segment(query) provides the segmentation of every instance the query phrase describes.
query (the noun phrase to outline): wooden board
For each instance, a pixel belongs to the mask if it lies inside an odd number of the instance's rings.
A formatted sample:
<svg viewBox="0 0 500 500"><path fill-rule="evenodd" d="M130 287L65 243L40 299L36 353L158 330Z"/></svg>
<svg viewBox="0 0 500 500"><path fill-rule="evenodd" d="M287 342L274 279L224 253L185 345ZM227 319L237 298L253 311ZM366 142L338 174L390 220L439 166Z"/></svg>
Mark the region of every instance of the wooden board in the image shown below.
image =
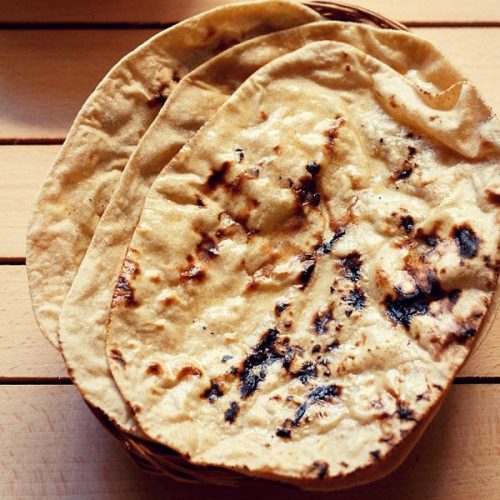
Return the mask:
<svg viewBox="0 0 500 500"><path fill-rule="evenodd" d="M37 193L44 178L47 174L58 151L61 146L48 146L39 145L35 146L0 146L0 215L0 234L8 236L0 239L0 258L20 258L25 256L25 248L26 232L34 203Z"/></svg>
<svg viewBox="0 0 500 500"><path fill-rule="evenodd" d="M1 20L6 23L11 22L23 23L27 22L74 23L164 23L175 22L213 7L229 3L224 0L142 0L138 9L136 0L121 0L118 8L115 0L91 0L84 2L67 2L67 0L46 0L42 3L37 0L16 0L16 2L3 2ZM396 0L357 0L349 2L378 12L388 17L408 22L476 22L483 23L500 22L500 11L498 7L498 0L482 0L480 7L477 2L466 0L426 0L403 2Z"/></svg>
<svg viewBox="0 0 500 500"><path fill-rule="evenodd" d="M7 378L49 378L68 377L64 364L60 355L44 337L40 331L33 315L29 295L25 266L15 266L1 265L0 270L0 281L2 285L2 299L0 305L0 353L1 358L0 367L0 380Z"/></svg>
<svg viewBox="0 0 500 500"><path fill-rule="evenodd" d="M2 355L2 361L0 365L0 379L5 378L40 377L44 378L67 377L65 369L59 354L43 336L39 329L33 316L29 299L26 274L24 266L14 266L2 265L0 269L0 281L3 285L4 293L0 307L0 316L2 323L0 330L0 351ZM500 376L500 316L481 345L472 355L461 371L460 376L465 377L477 377Z"/></svg>
<svg viewBox="0 0 500 500"><path fill-rule="evenodd" d="M482 386L457 386L453 388L442 409L406 462L389 477L371 485L333 494L323 493L305 493L291 488L259 482L241 489L179 484L169 480L153 478L139 471L120 448L119 443L104 430L82 401L74 387L12 386L0 386L0 426L1 432L0 475L0 499L36 498L135 499L188 499L253 500L264 497L279 500L315 499L356 500L396 500L489 499L500 498L500 457L497 438L500 426L500 385Z"/></svg>
<svg viewBox="0 0 500 500"><path fill-rule="evenodd" d="M0 30L0 60L2 64L2 78L0 86L0 140L6 141L14 138L45 139L64 138L76 114L87 97L113 64L135 47L159 31L153 30ZM419 28L414 31L436 42L437 46L467 75L475 82L493 108L500 113L500 95L497 91L497 69L500 64L500 28Z"/></svg>
<svg viewBox="0 0 500 500"><path fill-rule="evenodd" d="M37 139L56 138L64 138L76 114L92 91L113 65L123 56L159 30L145 30L0 30L0 49L1 73L0 96L0 139L27 138Z"/></svg>

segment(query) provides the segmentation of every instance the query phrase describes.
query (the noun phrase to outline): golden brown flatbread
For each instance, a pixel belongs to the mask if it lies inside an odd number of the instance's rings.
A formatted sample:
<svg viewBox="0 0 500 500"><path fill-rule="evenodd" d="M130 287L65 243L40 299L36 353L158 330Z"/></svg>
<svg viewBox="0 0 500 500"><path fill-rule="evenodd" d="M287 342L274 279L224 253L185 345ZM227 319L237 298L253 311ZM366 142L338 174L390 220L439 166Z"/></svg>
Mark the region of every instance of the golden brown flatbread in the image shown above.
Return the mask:
<svg viewBox="0 0 500 500"><path fill-rule="evenodd" d="M27 247L27 267L33 309L41 329L54 346L58 346L57 335L58 317L64 300L101 216L105 210L123 169L141 138L155 118L171 91L182 77L220 51L239 42L263 34L296 26L321 19L314 11L297 3L283 0L255 1L220 7L189 19L153 37L120 61L103 80L81 109L52 168L39 193L29 227Z"/></svg>
<svg viewBox="0 0 500 500"><path fill-rule="evenodd" d="M455 81L461 79L433 48L414 36L348 23L323 21L255 38L224 51L186 76L171 94L168 101L137 147L120 178L119 183L100 221L63 306L59 320L59 334L61 349L73 380L89 403L103 411L121 429L137 433L136 425L110 374L105 353L106 326L113 292L129 242L139 219L147 192L158 173L199 128L205 123L238 87L252 73L270 61L314 41L327 39L348 42L394 67L403 74L414 74L424 81L433 76L427 72L437 61L441 69L440 74L455 75ZM400 45L407 48L403 51L399 50Z"/></svg>
<svg viewBox="0 0 500 500"><path fill-rule="evenodd" d="M498 229L500 126L473 86L441 59L434 59L424 79L418 71L401 72L361 50L340 42L316 42L270 63L253 75L164 169L151 188L116 285L108 329L107 356L114 379L146 436L178 451L197 464L218 465L249 474L314 487L333 489L367 481L388 472L407 452L435 410L467 356L490 303L499 276ZM401 46L402 60L412 58L408 48Z"/></svg>

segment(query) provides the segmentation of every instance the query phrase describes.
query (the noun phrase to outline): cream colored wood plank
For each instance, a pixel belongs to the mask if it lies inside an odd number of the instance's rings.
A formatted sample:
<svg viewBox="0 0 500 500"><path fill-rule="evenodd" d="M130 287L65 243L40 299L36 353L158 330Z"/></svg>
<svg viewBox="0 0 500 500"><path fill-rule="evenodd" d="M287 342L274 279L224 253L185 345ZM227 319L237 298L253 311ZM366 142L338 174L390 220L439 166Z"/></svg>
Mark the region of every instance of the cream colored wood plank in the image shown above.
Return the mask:
<svg viewBox="0 0 500 500"><path fill-rule="evenodd" d="M23 138L63 138L82 104L115 61L159 30L0 30L0 139ZM434 41L441 50L475 82L493 108L500 112L500 95L496 90L498 75L500 71L500 28L420 28L413 31Z"/></svg>
<svg viewBox="0 0 500 500"><path fill-rule="evenodd" d="M0 240L0 257L25 257L25 245L26 231L37 192L43 180L50 168L60 146L0 146L0 215L0 232L3 236Z"/></svg>
<svg viewBox="0 0 500 500"><path fill-rule="evenodd" d="M32 312L29 296L25 266L0 266L0 281L2 285L0 308L0 378L8 377L13 378L33 377L38 378L67 377L66 369L60 355L43 336L38 327Z"/></svg>
<svg viewBox="0 0 500 500"><path fill-rule="evenodd" d="M92 0L85 2L68 2L64 0L46 0L42 3L36 0L18 0L14 2L6 2L2 9L2 22L82 22L99 23L112 22L161 23L178 21L213 7L230 3L226 0L185 0L181 1L163 0L143 0L139 3L134 0L121 0L118 8L115 0ZM477 2L466 0L424 0L403 3L399 0L356 0L353 4L359 5L396 19L408 21L431 22L485 22L500 21L500 6L498 0L481 0Z"/></svg>
<svg viewBox="0 0 500 500"><path fill-rule="evenodd" d="M123 56L158 31L143 30L0 30L0 138L64 138L76 114L88 96L112 66Z"/></svg>
<svg viewBox="0 0 500 500"><path fill-rule="evenodd" d="M3 285L2 299L0 307L0 351L1 355L0 372L0 377L63 377L67 376L63 363L59 355L43 336L37 325L32 312L28 292L26 273L24 266L16 266L2 265L0 269L0 281ZM461 370L459 376L476 377L500 376L500 317L497 317L489 333Z"/></svg>
<svg viewBox="0 0 500 500"><path fill-rule="evenodd" d="M438 500L449 498L459 500L500 498L500 456L498 442L500 427L500 385L455 386L440 412L406 462L390 476L375 484L340 493L305 493L286 487L258 482L250 486L239 489L180 484L170 480L154 478L141 473L131 462L114 439L100 425L81 400L73 386L0 386L0 429L1 434L0 473L0 498L5 499L132 499L226 499L253 500L257 498L272 498L276 500L316 499L359 500L369 498L373 500Z"/></svg>

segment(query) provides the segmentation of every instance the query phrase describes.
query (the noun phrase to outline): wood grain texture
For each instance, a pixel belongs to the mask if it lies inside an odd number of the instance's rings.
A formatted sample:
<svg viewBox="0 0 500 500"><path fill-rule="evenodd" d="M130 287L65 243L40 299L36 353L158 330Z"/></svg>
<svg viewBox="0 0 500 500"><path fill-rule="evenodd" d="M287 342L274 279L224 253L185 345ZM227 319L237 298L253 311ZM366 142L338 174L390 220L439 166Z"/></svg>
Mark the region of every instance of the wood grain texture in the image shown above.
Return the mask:
<svg viewBox="0 0 500 500"><path fill-rule="evenodd" d="M58 151L61 146L0 146L0 215L0 234L7 236L0 238L0 257L15 258L24 257L26 233L36 195L44 178L47 174Z"/></svg>
<svg viewBox="0 0 500 500"><path fill-rule="evenodd" d="M159 30L139 30L0 30L0 139L23 138L64 138L76 114L92 91L113 65L123 56Z"/></svg>
<svg viewBox="0 0 500 500"><path fill-rule="evenodd" d="M28 292L26 273L24 266L16 266L2 265L0 269L0 281L3 285L2 300L0 307L0 351L2 358L0 365L0 378L36 377L41 378L66 377L66 372L60 356L43 336L37 325L32 312ZM473 353L461 371L459 376L477 377L500 376L500 317L498 317L488 334L478 348Z"/></svg>
<svg viewBox="0 0 500 500"><path fill-rule="evenodd" d="M118 23L122 22L135 23L166 23L178 21L213 7L230 3L226 0L142 0L139 9L135 0L98 0L91 0L84 2L69 2L65 0L46 0L42 2L35 0L16 0L16 2L3 2L0 22L34 23L38 22ZM425 0L406 2L398 0L358 0L349 2L378 12L394 19L409 22L483 22L500 21L500 11L497 0L482 0L479 7L478 3L467 0Z"/></svg>
<svg viewBox="0 0 500 500"><path fill-rule="evenodd" d="M64 138L75 116L85 100L113 64L135 47L160 30L0 30L0 139L5 140L17 138L45 139ZM497 91L497 73L500 66L500 28L418 28L413 31L433 41L476 84L492 107L500 113L500 95Z"/></svg>
<svg viewBox="0 0 500 500"><path fill-rule="evenodd" d="M55 378L68 376L61 356L44 337L37 325L31 307L27 282L26 270L24 266L0 266L0 281L2 285L2 299L0 305L0 378Z"/></svg>
<svg viewBox="0 0 500 500"><path fill-rule="evenodd" d="M0 390L0 427L1 431L0 476L0 499L38 498L91 499L207 499L254 500L258 498L272 498L276 500L323 500L334 498L331 493L306 493L287 487L259 482L240 489L181 484L169 480L150 477L139 471L120 448L119 444L101 426L81 400L75 388L71 386L56 387L32 386L2 386ZM497 437L500 430L500 416L497 410L500 404L500 385L483 386L458 386L453 388L438 415L406 462L388 478L371 485L335 494L335 500L389 500L394 499L417 500L440 500L448 497L459 500L500 498L500 452Z"/></svg>

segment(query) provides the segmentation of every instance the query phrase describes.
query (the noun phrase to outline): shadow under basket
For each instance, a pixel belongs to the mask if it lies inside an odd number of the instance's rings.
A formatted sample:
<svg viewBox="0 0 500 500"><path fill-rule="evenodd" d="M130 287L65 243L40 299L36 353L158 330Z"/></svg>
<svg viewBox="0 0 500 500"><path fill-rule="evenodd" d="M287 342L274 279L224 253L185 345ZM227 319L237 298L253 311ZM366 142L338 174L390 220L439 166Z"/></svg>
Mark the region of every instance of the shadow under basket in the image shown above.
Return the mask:
<svg viewBox="0 0 500 500"><path fill-rule="evenodd" d="M117 438L138 466L145 472L187 483L201 483L222 486L236 486L240 487L257 481L264 482L265 480L253 478L237 472L219 467L204 467L192 464L183 456L168 447L147 441L131 435L120 430L110 421L104 413L88 405L92 411L102 424L106 428ZM401 30L408 31L407 27L400 23L393 21L366 9L355 6L326 1L303 2L329 20L352 22L366 24L385 29Z"/></svg>

